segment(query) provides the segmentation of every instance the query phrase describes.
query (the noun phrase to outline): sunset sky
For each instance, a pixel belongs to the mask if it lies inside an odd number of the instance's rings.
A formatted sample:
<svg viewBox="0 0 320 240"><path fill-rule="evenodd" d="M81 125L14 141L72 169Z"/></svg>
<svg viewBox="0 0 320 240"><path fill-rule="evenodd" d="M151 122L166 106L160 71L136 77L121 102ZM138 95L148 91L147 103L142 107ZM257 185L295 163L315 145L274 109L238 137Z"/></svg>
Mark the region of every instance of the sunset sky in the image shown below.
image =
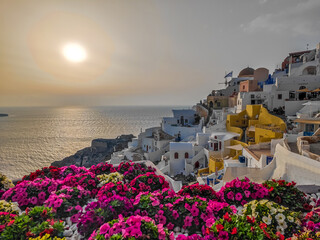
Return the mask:
<svg viewBox="0 0 320 240"><path fill-rule="evenodd" d="M116 0L0 0L0 106L102 105L191 105L206 97L211 90L223 87L219 82L223 82L224 72L234 70L234 77L242 69L248 66L255 68L266 67L272 71L291 52L305 50L308 43L310 48L314 48L320 41L320 0L158 0L132 0L128 1ZM71 60L67 56L71 51Z"/></svg>

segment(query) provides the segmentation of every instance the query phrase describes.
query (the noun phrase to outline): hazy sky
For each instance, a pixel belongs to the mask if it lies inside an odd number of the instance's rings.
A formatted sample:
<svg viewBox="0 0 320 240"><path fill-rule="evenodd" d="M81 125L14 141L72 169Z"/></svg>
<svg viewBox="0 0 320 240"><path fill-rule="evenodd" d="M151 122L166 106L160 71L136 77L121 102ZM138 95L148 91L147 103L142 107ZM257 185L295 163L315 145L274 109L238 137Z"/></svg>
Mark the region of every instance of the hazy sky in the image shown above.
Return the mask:
<svg viewBox="0 0 320 240"><path fill-rule="evenodd" d="M53 105L191 105L206 97L211 90L223 87L219 82L223 82L224 73L233 70L236 76L242 68L249 66L254 68L267 67L272 71L287 56L288 52L304 50L307 44L313 49L320 40L320 0L161 0L157 1L147 0L142 1L134 0L121 1L95 0L0 0L0 106ZM68 61L62 54L63 47L69 43L77 43L85 49L88 58L84 61L76 63Z"/></svg>

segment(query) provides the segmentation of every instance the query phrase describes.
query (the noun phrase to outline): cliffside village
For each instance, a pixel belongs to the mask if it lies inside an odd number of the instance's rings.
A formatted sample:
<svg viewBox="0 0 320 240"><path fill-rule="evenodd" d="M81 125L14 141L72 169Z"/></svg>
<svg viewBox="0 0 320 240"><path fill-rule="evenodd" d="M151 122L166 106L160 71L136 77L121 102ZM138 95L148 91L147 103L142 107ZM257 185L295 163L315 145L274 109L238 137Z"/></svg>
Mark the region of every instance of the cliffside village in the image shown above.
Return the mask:
<svg viewBox="0 0 320 240"><path fill-rule="evenodd" d="M320 55L320 42L315 49L291 53L282 61L281 68L277 69L271 74L268 69L262 67L255 69L248 67L239 72L238 77L232 77L232 71L225 76L225 88L218 90L213 90L207 97L191 109L173 109L173 117L166 117L162 119L161 126L146 129L130 142L127 149L113 153L109 162L115 164L128 160L136 161L147 160L153 163L171 183L173 188L177 191L185 184L197 182L210 185L217 191L224 183L237 177L241 178L245 176L256 182L260 182L273 178L296 182L300 185L316 184L320 185Z"/></svg>

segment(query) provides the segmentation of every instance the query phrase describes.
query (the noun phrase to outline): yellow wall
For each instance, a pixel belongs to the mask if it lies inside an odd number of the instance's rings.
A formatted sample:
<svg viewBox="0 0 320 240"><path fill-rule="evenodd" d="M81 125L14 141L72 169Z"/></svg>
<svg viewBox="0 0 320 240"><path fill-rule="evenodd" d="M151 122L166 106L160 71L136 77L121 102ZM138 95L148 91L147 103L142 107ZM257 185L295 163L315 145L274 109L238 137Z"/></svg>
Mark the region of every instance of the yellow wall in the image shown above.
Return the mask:
<svg viewBox="0 0 320 240"><path fill-rule="evenodd" d="M271 139L283 138L283 133L286 129L286 124L282 119L270 114L267 109L264 108L260 105L247 105L245 110L235 115L227 115L227 122L226 126L228 131L237 133L241 135L239 139L241 139L243 134L241 127L246 127L255 126L255 131L247 131L247 137L254 138L254 142L249 142L249 144L257 144L261 142L266 142L271 141Z"/></svg>

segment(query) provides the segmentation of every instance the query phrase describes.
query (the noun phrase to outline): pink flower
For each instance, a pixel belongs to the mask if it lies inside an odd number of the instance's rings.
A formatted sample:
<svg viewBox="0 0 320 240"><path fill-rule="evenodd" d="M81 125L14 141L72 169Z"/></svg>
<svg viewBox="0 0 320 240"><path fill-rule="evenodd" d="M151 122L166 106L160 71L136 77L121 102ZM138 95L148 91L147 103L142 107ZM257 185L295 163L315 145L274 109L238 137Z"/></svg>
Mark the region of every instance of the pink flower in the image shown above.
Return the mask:
<svg viewBox="0 0 320 240"><path fill-rule="evenodd" d="M231 200L234 200L234 193L231 191L227 193L227 198Z"/></svg>
<svg viewBox="0 0 320 240"><path fill-rule="evenodd" d="M199 215L199 209L196 207L192 207L190 213L191 211L192 216L193 216L195 217Z"/></svg>
<svg viewBox="0 0 320 240"><path fill-rule="evenodd" d="M179 215L177 211L175 210L173 210L172 213L172 215L175 220L179 218Z"/></svg>
<svg viewBox="0 0 320 240"><path fill-rule="evenodd" d="M244 192L246 198L249 198L251 193L250 191L246 190Z"/></svg>
<svg viewBox="0 0 320 240"><path fill-rule="evenodd" d="M237 193L235 196L235 198L238 202L239 201L242 199L242 194L241 193Z"/></svg>
<svg viewBox="0 0 320 240"><path fill-rule="evenodd" d="M187 216L184 221L184 225L187 226L185 227L192 226L192 222L193 218L189 216Z"/></svg>

